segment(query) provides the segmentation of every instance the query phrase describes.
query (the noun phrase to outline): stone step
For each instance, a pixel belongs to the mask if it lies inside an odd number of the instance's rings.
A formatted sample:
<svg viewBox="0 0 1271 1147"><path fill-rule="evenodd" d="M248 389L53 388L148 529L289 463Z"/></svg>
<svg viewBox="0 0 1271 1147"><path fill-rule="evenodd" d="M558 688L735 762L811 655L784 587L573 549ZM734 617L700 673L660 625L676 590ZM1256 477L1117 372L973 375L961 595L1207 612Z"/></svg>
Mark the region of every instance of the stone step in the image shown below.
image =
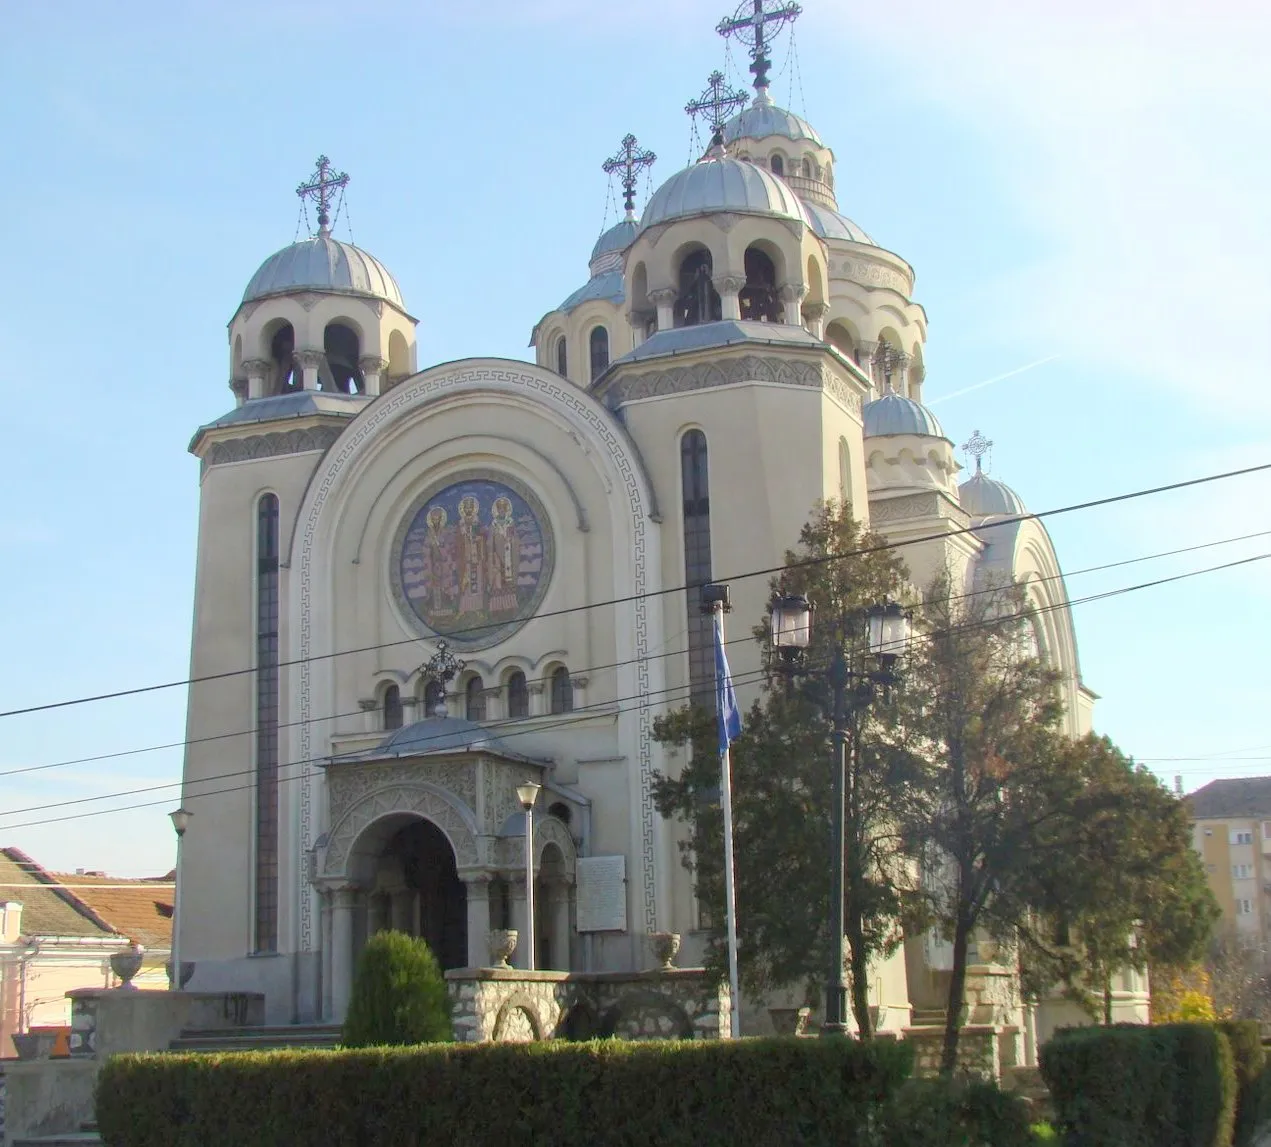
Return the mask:
<svg viewBox="0 0 1271 1147"><path fill-rule="evenodd" d="M947 1014L944 1009L920 1009L914 1008L911 1015L910 1026L917 1027L937 1027L944 1028Z"/></svg>
<svg viewBox="0 0 1271 1147"><path fill-rule="evenodd" d="M101 1144L102 1141L96 1131L81 1131L79 1132L69 1132L47 1136L16 1139L11 1142L10 1147L85 1147L85 1145Z"/></svg>
<svg viewBox="0 0 1271 1147"><path fill-rule="evenodd" d="M307 1024L301 1025L266 1026L225 1029L188 1029L169 1043L169 1050L176 1052L218 1052L274 1050L290 1048L332 1048L339 1045L341 1030L339 1025Z"/></svg>

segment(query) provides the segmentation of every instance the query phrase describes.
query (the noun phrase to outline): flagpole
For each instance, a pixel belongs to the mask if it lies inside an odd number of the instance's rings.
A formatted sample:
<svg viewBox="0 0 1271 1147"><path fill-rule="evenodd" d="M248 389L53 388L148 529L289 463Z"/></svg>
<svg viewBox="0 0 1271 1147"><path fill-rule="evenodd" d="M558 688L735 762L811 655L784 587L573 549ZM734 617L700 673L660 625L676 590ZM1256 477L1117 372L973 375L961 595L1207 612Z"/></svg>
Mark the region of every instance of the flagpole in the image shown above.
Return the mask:
<svg viewBox="0 0 1271 1147"><path fill-rule="evenodd" d="M740 997L735 892L734 834L732 808L731 760L730 743L740 731L740 720L725 652L723 615L729 604L726 586L712 586L705 589L715 591L704 595L713 619L715 651L715 679L721 777L721 805L723 817L724 857L725 915L730 992L730 1032L733 1038L740 1037Z"/></svg>

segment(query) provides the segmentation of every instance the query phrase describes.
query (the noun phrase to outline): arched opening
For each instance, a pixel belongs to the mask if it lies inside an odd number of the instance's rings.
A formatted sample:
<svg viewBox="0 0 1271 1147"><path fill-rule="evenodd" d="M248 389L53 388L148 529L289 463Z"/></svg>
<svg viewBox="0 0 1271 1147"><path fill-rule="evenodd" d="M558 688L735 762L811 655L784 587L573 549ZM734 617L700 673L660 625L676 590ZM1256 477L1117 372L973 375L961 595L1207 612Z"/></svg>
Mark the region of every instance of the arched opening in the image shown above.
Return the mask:
<svg viewBox="0 0 1271 1147"><path fill-rule="evenodd" d="M400 689L397 685L390 685L384 690L382 707L383 727L386 731L399 729L403 726L404 712Z"/></svg>
<svg viewBox="0 0 1271 1147"><path fill-rule="evenodd" d="M609 336L606 326L598 325L591 330L589 338L590 364L590 379L593 383L607 369L610 360L609 353Z"/></svg>
<svg viewBox="0 0 1271 1147"><path fill-rule="evenodd" d="M242 338L239 334L234 340L232 351L231 374L231 378L240 378L243 374L243 363Z"/></svg>
<svg viewBox="0 0 1271 1147"><path fill-rule="evenodd" d="M513 672L507 677L506 690L506 708L507 716L512 719L525 718L529 716L529 695L526 675L518 670Z"/></svg>
<svg viewBox="0 0 1271 1147"><path fill-rule="evenodd" d="M785 170L784 157L780 154L773 154L770 159L770 164L772 172L779 176L784 176Z"/></svg>
<svg viewBox="0 0 1271 1147"><path fill-rule="evenodd" d="M411 373L410 357L408 343L401 331L394 331L389 334L388 347L388 375L387 384L382 383L382 389L386 389Z"/></svg>
<svg viewBox="0 0 1271 1147"><path fill-rule="evenodd" d="M365 383L359 366L360 344L357 333L344 323L329 323L324 332L324 362L319 371L320 389L326 392L335 392L347 394L365 394Z"/></svg>
<svg viewBox="0 0 1271 1147"><path fill-rule="evenodd" d="M711 252L703 247L690 252L680 264L678 279L678 290L674 312L674 325L678 328L722 320L722 301L712 281L713 263Z"/></svg>
<svg viewBox="0 0 1271 1147"><path fill-rule="evenodd" d="M567 377L568 358L567 353L567 344L565 336L562 334L556 339L555 348L556 372L563 377Z"/></svg>
<svg viewBox="0 0 1271 1147"><path fill-rule="evenodd" d="M811 179L813 176L813 164L809 157L804 157L801 164L802 174L805 178Z"/></svg>
<svg viewBox="0 0 1271 1147"><path fill-rule="evenodd" d="M542 850L535 882L535 968L542 970L568 970L570 961L568 947L569 926L568 913L568 888L564 857L557 844L549 843Z"/></svg>
<svg viewBox="0 0 1271 1147"><path fill-rule="evenodd" d="M487 711L483 680L478 674L468 678L465 688L465 715L468 721L480 723L486 721Z"/></svg>
<svg viewBox="0 0 1271 1147"><path fill-rule="evenodd" d="M805 321L812 329L826 314L824 278L818 259L810 255L807 260L806 272L807 293L803 303L803 310Z"/></svg>
<svg viewBox="0 0 1271 1147"><path fill-rule="evenodd" d="M550 713L555 714L571 713L574 707L573 686L568 669L561 665L552 672L550 680Z"/></svg>
<svg viewBox="0 0 1271 1147"><path fill-rule="evenodd" d="M367 900L367 935L391 928L425 940L444 970L467 965L467 926L466 891L458 875L455 854L445 834L429 820L415 819L393 832L374 861L374 877Z"/></svg>
<svg viewBox="0 0 1271 1147"><path fill-rule="evenodd" d="M856 340L848 327L840 320L836 320L827 326L824 340L849 359L859 362Z"/></svg>
<svg viewBox="0 0 1271 1147"><path fill-rule="evenodd" d="M430 717L440 716L445 707L445 692L444 687L440 682L433 680L426 684L423 697L425 716Z"/></svg>
<svg viewBox="0 0 1271 1147"><path fill-rule="evenodd" d="M295 350L295 332L290 323L284 322L272 335L270 343L270 359L274 365L272 385L270 389L273 394L284 394L303 389L303 372L296 359Z"/></svg>
<svg viewBox="0 0 1271 1147"><path fill-rule="evenodd" d="M839 485L839 497L841 505L845 507L850 503L851 479L850 456L849 447L846 438L841 436L838 445Z"/></svg>
<svg viewBox="0 0 1271 1147"><path fill-rule="evenodd" d="M648 296L648 278L647 269L644 263L639 263L632 269L630 283L630 319L633 327L644 332L644 337L648 337L657 330L657 312Z"/></svg>
<svg viewBox="0 0 1271 1147"><path fill-rule="evenodd" d="M758 247L753 246L746 249L744 260L746 283L740 293L740 311L742 320L778 323L783 321L782 307L777 294L776 281L776 271L772 258Z"/></svg>
<svg viewBox="0 0 1271 1147"><path fill-rule="evenodd" d="M833 189L834 181L832 164L827 163L824 172L824 180L829 187Z"/></svg>

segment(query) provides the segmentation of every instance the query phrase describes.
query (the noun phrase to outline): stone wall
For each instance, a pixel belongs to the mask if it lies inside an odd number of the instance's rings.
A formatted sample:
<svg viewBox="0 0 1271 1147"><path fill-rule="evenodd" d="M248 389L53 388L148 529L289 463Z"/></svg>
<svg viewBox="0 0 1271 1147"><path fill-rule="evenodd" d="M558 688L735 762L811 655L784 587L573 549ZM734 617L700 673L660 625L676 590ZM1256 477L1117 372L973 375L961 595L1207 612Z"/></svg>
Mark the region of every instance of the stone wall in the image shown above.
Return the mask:
<svg viewBox="0 0 1271 1147"><path fill-rule="evenodd" d="M628 1039L714 1039L729 1035L729 990L700 969L671 969L634 973L594 973L534 972L512 969L460 969L445 973L454 1007L455 1037L462 1042L522 1042L550 1038L583 1038L615 1036Z"/></svg>
<svg viewBox="0 0 1271 1147"><path fill-rule="evenodd" d="M1004 1069L1013 1067L1020 1063L1021 1032L1013 1026L986 1024L966 1024L961 1028L957 1059L957 1073L988 1079L1000 1079ZM943 1026L921 1026L904 1029L903 1038L914 1046L915 1060L914 1074L922 1078L939 1074L944 1034Z"/></svg>

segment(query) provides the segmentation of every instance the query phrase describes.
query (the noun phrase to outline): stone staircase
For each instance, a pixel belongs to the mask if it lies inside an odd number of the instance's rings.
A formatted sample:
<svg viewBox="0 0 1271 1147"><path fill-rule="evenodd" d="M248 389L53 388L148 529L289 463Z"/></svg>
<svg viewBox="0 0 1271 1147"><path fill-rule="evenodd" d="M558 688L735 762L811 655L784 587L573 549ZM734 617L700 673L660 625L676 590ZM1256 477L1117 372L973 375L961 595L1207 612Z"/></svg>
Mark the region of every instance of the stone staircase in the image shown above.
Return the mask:
<svg viewBox="0 0 1271 1147"><path fill-rule="evenodd" d="M310 1048L333 1048L339 1045L340 1025L300 1024L296 1025L246 1027L223 1029L188 1029L168 1044L171 1052L231 1052Z"/></svg>

